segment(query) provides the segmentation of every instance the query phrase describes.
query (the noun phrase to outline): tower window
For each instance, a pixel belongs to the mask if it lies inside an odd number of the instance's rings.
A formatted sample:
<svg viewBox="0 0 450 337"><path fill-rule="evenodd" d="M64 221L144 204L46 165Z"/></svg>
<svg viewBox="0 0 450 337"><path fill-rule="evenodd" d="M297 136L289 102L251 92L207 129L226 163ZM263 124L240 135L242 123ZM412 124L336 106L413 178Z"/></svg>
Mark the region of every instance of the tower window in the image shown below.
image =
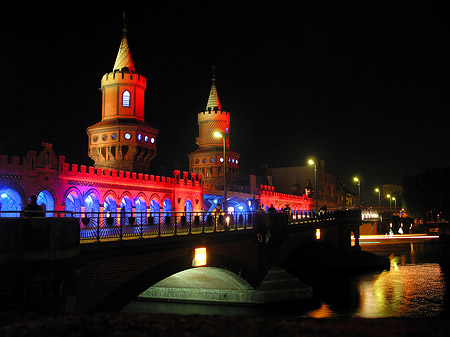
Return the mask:
<svg viewBox="0 0 450 337"><path fill-rule="evenodd" d="M127 90L125 90L122 95L122 106L125 107L129 107L130 105L130 96L131 96L129 91Z"/></svg>

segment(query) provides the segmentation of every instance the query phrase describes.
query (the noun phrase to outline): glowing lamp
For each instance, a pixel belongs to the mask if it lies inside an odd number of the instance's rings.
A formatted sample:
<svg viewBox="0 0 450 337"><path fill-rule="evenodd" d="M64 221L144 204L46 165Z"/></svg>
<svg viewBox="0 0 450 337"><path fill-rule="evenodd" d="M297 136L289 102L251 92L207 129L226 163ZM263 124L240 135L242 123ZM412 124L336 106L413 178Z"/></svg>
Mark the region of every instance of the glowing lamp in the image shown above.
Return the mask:
<svg viewBox="0 0 450 337"><path fill-rule="evenodd" d="M320 228L317 228L315 234L316 240L319 240L321 237L321 232Z"/></svg>
<svg viewBox="0 0 450 337"><path fill-rule="evenodd" d="M205 246L200 248L195 248L194 254L193 267L207 266L207 255Z"/></svg>
<svg viewBox="0 0 450 337"><path fill-rule="evenodd" d="M223 133L217 131L212 134L217 138L222 138L223 137Z"/></svg>
<svg viewBox="0 0 450 337"><path fill-rule="evenodd" d="M7 198L8 195L6 193L2 193L1 196L1 198Z"/></svg>
<svg viewBox="0 0 450 337"><path fill-rule="evenodd" d="M309 166L310 165L315 165L315 164L314 160L310 159L308 161Z"/></svg>

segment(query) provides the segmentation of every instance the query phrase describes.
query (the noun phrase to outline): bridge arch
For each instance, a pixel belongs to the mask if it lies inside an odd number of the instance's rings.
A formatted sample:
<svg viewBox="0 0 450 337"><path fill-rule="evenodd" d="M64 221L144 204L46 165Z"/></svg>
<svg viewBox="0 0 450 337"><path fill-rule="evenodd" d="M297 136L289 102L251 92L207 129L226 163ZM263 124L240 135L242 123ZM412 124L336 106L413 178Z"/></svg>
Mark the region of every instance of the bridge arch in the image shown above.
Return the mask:
<svg viewBox="0 0 450 337"><path fill-rule="evenodd" d="M184 254L153 266L149 266L147 269L124 282L118 287L101 300L91 309L92 311L115 310L120 310L146 290L157 283L171 276L189 269L193 269L192 264L193 255ZM235 274L236 278L240 278L247 283L255 290L259 283L258 274L241 262L220 254L208 254L208 266L226 270Z"/></svg>

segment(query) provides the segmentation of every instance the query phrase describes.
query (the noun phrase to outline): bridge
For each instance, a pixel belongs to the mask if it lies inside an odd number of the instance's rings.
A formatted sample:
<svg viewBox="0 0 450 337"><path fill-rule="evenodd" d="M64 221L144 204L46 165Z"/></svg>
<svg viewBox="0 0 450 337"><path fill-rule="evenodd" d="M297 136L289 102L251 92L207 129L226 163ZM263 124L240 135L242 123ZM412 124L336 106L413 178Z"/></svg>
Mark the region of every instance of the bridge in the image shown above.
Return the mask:
<svg viewBox="0 0 450 337"><path fill-rule="evenodd" d="M206 266L233 273L239 279L257 292L263 289L269 271L275 266L283 271L306 270L318 261L323 264L336 262L335 257L344 257L346 252L359 249L359 227L361 223L360 211L308 212L292 212L288 210L281 213L245 213L230 215L198 212L192 213L160 213L147 216L134 213L128 217L124 212L112 214L53 212L49 217L0 217L0 262L3 272L0 277L0 303L5 307L35 308L41 310L65 312L80 312L106 310L119 310L150 287L170 276L189 269Z"/></svg>

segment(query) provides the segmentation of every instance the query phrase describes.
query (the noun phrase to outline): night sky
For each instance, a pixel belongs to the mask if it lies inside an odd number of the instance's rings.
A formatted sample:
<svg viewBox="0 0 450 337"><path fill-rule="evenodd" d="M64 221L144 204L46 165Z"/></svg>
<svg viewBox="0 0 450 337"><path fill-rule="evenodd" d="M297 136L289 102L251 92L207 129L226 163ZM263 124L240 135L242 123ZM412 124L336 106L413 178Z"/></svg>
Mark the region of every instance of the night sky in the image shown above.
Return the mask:
<svg viewBox="0 0 450 337"><path fill-rule="evenodd" d="M145 7L122 7L111 4L100 9L92 9L84 5L61 7L40 4L4 8L1 23L1 125L0 153L23 156L29 150L39 150L41 141L53 143L57 154L65 155L68 162L88 165L86 128L101 120L101 93L99 89L102 75L112 70L122 35L122 11L128 14L128 40L136 71L148 78L145 112L147 123L159 129L156 163L177 162L188 168L187 154L196 149L195 138L198 134L197 113L205 109L211 83L211 65L216 66L217 87L223 109L231 113L230 146L241 154L241 173L254 172L260 163L275 167L304 165L308 156L313 155L325 161L328 170L337 174L343 183L356 192L352 176L361 176L363 196L372 198L373 187L383 184L400 184L403 174L414 175L428 168L450 166L448 127L450 69L449 65L450 19L444 9L428 1L404 6L378 2L368 5L360 1L340 4L291 2L291 7L273 2L239 5L217 0L214 5L195 5L192 1L179 5L145 3Z"/></svg>

